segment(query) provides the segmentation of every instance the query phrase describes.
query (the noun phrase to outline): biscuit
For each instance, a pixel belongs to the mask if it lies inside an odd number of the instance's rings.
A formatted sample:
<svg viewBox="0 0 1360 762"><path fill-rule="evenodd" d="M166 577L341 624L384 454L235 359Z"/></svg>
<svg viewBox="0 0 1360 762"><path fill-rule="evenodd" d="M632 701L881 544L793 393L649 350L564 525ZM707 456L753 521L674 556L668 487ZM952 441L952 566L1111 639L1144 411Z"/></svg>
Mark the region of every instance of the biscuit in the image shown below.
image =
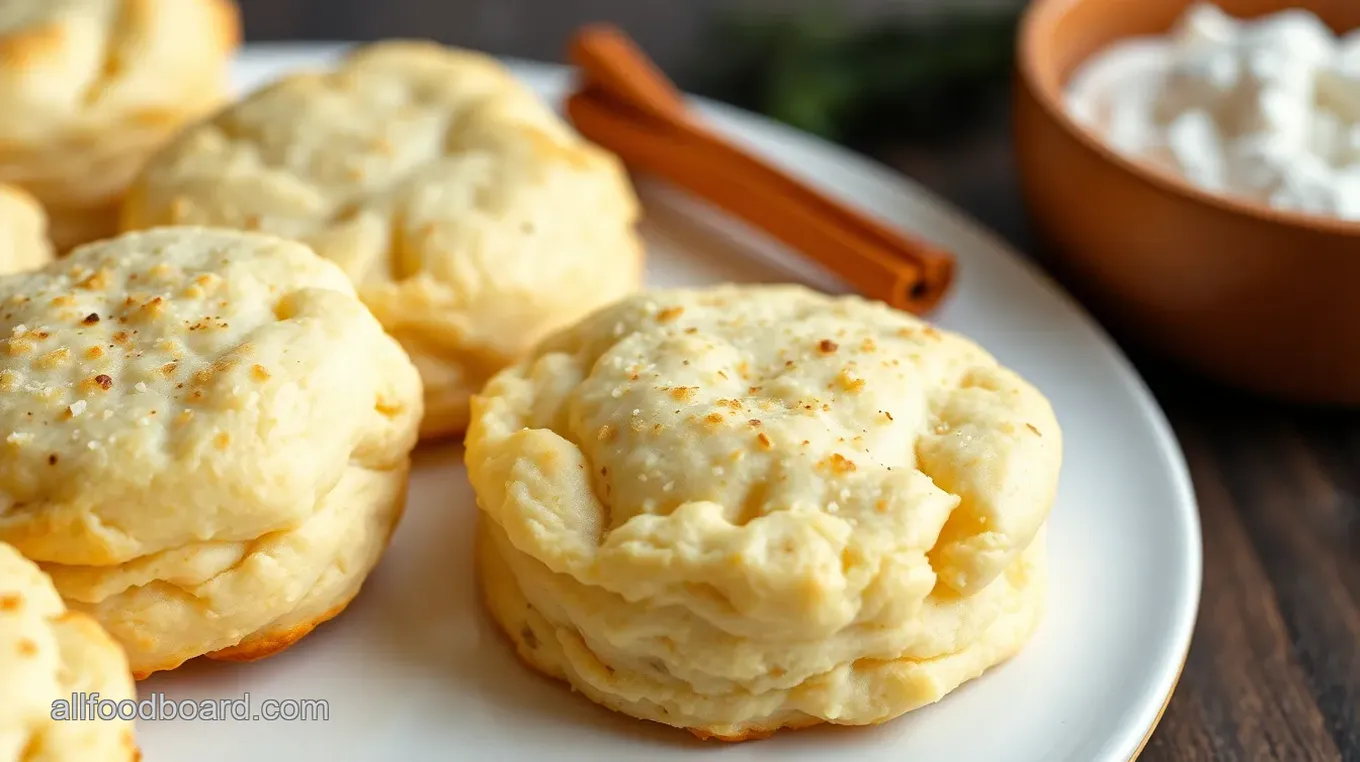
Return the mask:
<svg viewBox="0 0 1360 762"><path fill-rule="evenodd" d="M825 723L852 725L878 724L941 699L954 689L1016 654L1036 629L1046 608L1047 570L1043 529L1015 563L980 595L965 599L940 597L928 604L929 615L916 628L976 627L953 649L931 656L866 657L861 661L842 662L800 681L775 681L763 692L733 690L730 685L718 694L703 693L670 673L668 662L658 660L644 668L622 668L574 627L558 625L527 599L505 555L516 555L494 523L483 521L479 527L477 565L484 601L498 627L510 639L520 659L540 673L569 683L593 702L632 716L682 728L702 739L735 742L767 738L782 729L797 729ZM549 611L553 607L551 593L542 601ZM657 626L650 626L653 637L665 637Z"/></svg>
<svg viewBox="0 0 1360 762"><path fill-rule="evenodd" d="M0 182L22 186L46 206L58 251L117 232L118 206L125 189L148 156L184 123L197 119L219 106L226 97L228 66L239 41L239 17L231 0L11 0L0 4Z"/></svg>
<svg viewBox="0 0 1360 762"><path fill-rule="evenodd" d="M882 722L938 698L1019 650L1039 621L1047 588L1043 530L1056 490L1062 456L1062 432L1044 396L973 343L880 304L853 297L831 298L794 286L728 287L632 296L549 338L529 358L497 375L473 401L465 458L481 512L479 567L487 605L526 661L612 709L716 738L738 740L821 722L856 725Z"/></svg>
<svg viewBox="0 0 1360 762"><path fill-rule="evenodd" d="M41 205L27 193L15 187L0 185L0 276L38 268L50 262L54 256L47 236L47 221Z"/></svg>
<svg viewBox="0 0 1360 762"><path fill-rule="evenodd" d="M10 433L0 441L0 537L40 564L72 608L90 613L127 649L132 670L139 678L201 655L238 660L262 657L280 650L344 608L380 557L401 512L421 411L419 374L398 344L384 333L340 269L300 244L260 234L197 228L164 228L87 245L41 271L0 280L0 429Z"/></svg>
<svg viewBox="0 0 1360 762"><path fill-rule="evenodd" d="M425 43L388 42L357 49L334 72L295 74L260 90L209 121L191 128L156 154L130 190L122 213L124 230L163 224L204 224L270 232L306 242L347 271L363 300L419 367L427 391L422 437L460 433L467 425L468 399L497 370L521 356L541 337L634 290L642 277L642 248L634 230L639 205L618 158L584 141L493 58Z"/></svg>
<svg viewBox="0 0 1360 762"><path fill-rule="evenodd" d="M88 616L68 611L46 575L12 548L0 542L0 708L0 762L130 762L140 757L134 741L133 723L113 715L100 718L102 707L85 702L96 697L115 710L118 702L135 699L135 689L122 648Z"/></svg>

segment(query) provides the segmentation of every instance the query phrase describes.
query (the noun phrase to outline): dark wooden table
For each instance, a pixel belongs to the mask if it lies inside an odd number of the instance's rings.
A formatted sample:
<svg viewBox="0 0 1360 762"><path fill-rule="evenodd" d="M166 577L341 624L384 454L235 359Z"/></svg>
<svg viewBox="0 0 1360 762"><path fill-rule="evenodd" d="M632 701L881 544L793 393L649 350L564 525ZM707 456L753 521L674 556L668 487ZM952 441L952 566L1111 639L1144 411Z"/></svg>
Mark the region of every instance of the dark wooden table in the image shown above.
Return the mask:
<svg viewBox="0 0 1360 762"><path fill-rule="evenodd" d="M1258 399L1205 383L1132 347L1133 358L1172 422L1188 461L1200 506L1204 541L1204 575L1201 606L1192 648L1176 693L1140 759L1146 762L1217 760L1333 760L1360 762L1360 413L1300 409ZM1007 125L1000 122L945 149L890 148L881 158L957 204L1028 252L1043 257L1026 224L1010 154Z"/></svg>
<svg viewBox="0 0 1360 762"><path fill-rule="evenodd" d="M1141 759L1147 762L1217 760L1340 760L1360 762L1360 445L1360 414L1294 409L1216 388L1135 352L1135 360L1169 416L1188 458L1202 510L1205 564L1202 603L1194 642L1178 689ZM245 0L248 33L255 39L366 39L378 36L420 35L527 57L557 59L565 32L588 17L619 20L664 62L687 57L681 41L697 39L696 9L715 7L718 0L648 4L625 0L509 0L493 2L410 0ZM1026 225L1010 158L1006 125L999 121L947 148L892 147L878 156L954 202L1029 253L1039 253Z"/></svg>

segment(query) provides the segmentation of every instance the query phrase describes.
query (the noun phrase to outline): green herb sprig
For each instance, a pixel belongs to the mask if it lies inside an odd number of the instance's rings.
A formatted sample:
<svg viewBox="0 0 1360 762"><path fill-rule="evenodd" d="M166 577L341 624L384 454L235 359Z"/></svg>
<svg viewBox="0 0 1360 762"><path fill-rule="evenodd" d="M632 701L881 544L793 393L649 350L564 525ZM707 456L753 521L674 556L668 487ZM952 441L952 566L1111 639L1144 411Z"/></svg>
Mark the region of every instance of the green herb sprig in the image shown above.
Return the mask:
<svg viewBox="0 0 1360 762"><path fill-rule="evenodd" d="M1009 83L1017 16L1013 11L948 11L920 19L897 17L853 27L829 4L792 16L731 15L719 19L704 48L717 57L695 82L700 93L758 112L834 141L860 146L886 141L940 141L992 116Z"/></svg>

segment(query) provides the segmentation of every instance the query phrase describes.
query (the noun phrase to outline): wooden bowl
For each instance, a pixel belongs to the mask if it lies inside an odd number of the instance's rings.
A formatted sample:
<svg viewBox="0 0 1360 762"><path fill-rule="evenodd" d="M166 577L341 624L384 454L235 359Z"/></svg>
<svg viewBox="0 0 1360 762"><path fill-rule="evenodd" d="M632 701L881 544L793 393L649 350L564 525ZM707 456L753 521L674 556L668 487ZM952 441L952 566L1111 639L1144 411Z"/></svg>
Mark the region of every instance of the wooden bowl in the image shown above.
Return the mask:
<svg viewBox="0 0 1360 762"><path fill-rule="evenodd" d="M1063 89L1069 76L1088 57L1123 37L1165 33L1191 4L1191 0L1036 0L1028 9L1020 27L1015 113L1016 149L1026 202L1055 269L1116 333L1232 385L1300 402L1360 404L1360 224L1285 212L1200 191L1178 177L1123 157L1075 122L1064 110ZM1253 17L1291 7L1311 9L1338 32L1360 27L1360 0L1219 0L1219 7L1235 17Z"/></svg>

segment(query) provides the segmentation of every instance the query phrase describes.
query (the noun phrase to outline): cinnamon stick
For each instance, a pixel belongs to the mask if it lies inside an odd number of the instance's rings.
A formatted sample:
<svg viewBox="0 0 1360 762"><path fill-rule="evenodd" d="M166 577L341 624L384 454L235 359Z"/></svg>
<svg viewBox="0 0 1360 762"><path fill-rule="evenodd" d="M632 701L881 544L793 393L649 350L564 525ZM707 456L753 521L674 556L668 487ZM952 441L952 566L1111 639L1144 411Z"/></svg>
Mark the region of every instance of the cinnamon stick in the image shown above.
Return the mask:
<svg viewBox="0 0 1360 762"><path fill-rule="evenodd" d="M920 315L937 305L952 284L955 260L939 247L909 237L855 209L820 192L707 129L692 116L678 90L620 30L606 24L584 27L571 42L570 56L584 74L584 85L567 100L567 115L582 135L619 155L629 166L661 177L723 209L824 265L865 295Z"/></svg>

